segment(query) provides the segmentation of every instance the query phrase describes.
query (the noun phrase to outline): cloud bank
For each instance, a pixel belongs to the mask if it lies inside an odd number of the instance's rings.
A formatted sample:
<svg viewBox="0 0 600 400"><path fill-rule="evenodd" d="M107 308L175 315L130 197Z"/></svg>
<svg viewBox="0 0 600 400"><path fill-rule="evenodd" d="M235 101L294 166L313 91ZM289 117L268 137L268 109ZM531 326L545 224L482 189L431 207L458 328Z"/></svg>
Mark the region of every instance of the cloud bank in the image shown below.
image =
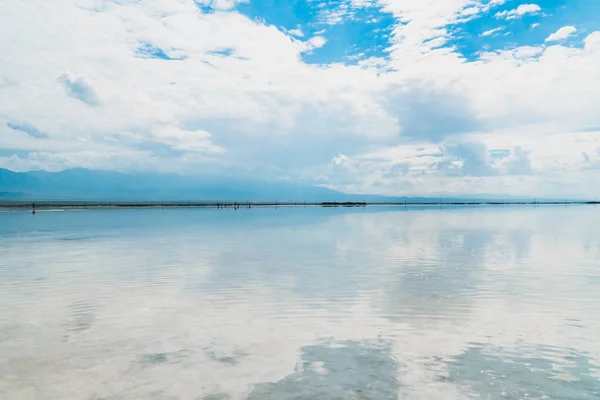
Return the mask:
<svg viewBox="0 0 600 400"><path fill-rule="evenodd" d="M259 1L138 0L59 0L55 2L33 1L0 3L0 167L21 171L32 169L58 170L73 167L126 171L155 171L293 180L351 192L396 195L427 195L473 193L596 196L600 161L600 80L600 27L588 22L600 14L600 7L591 4L578 10L519 2L465 0L351 1L281 2L268 9Z"/></svg>

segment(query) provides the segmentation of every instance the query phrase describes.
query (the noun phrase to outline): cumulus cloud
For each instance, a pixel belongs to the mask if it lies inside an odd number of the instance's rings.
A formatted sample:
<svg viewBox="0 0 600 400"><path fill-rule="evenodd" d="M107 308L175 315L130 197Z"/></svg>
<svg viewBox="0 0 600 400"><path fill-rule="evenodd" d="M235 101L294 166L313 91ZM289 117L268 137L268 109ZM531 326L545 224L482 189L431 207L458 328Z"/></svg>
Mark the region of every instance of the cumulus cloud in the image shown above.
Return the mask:
<svg viewBox="0 0 600 400"><path fill-rule="evenodd" d="M498 174L492 166L488 150L484 143L472 141L472 142L465 141L447 145L443 149L444 159L437 162L438 168L445 169L465 175L474 176L492 176Z"/></svg>
<svg viewBox="0 0 600 400"><path fill-rule="evenodd" d="M464 9L460 11L461 16L469 17L470 16L476 15L480 12L480 8L478 7L469 7Z"/></svg>
<svg viewBox="0 0 600 400"><path fill-rule="evenodd" d="M63 74L57 79L62 85L69 96L74 98L90 106L95 106L99 105L98 97L93 87L89 84L82 77L72 78L68 74Z"/></svg>
<svg viewBox="0 0 600 400"><path fill-rule="evenodd" d="M187 152L196 152L210 154L224 153L224 149L212 143L212 135L208 132L201 130L184 130L170 126L156 127L149 137L155 138L157 142L169 145L172 149Z"/></svg>
<svg viewBox="0 0 600 400"><path fill-rule="evenodd" d="M505 170L505 173L512 175L528 175L533 173L533 170L531 160L529 156L530 152L524 149L520 146L516 146L512 151L510 156L505 160L503 162L501 167Z"/></svg>
<svg viewBox="0 0 600 400"><path fill-rule="evenodd" d="M523 4L512 10L506 10L495 14L496 18L504 18L508 20L517 19L521 18L528 14L537 14L541 11L541 7L536 4Z"/></svg>
<svg viewBox="0 0 600 400"><path fill-rule="evenodd" d="M417 140L431 141L435 142L443 139L448 136L476 130L479 124L477 117L473 112L467 100L451 88L443 89L425 85L408 84L404 86L390 88L385 94L382 100L389 113L397 118L400 135Z"/></svg>
<svg viewBox="0 0 600 400"><path fill-rule="evenodd" d="M390 167L383 171L385 177L395 177L404 176L409 173L409 172L411 168L411 164L407 162L399 162L392 164Z"/></svg>
<svg viewBox="0 0 600 400"><path fill-rule="evenodd" d="M499 27L497 28L491 29L483 32L481 35L482 36L490 36L503 30L505 28L503 27Z"/></svg>
<svg viewBox="0 0 600 400"><path fill-rule="evenodd" d="M498 6L503 4L507 1L505 0L490 0L488 4L488 6Z"/></svg>
<svg viewBox="0 0 600 400"><path fill-rule="evenodd" d="M300 28L295 28L297 29L292 29L288 31L288 33L294 36L299 37L303 37L304 35L304 34Z"/></svg>
<svg viewBox="0 0 600 400"><path fill-rule="evenodd" d="M206 9L215 10L230 10L240 3L245 3L249 0L196 0L199 5Z"/></svg>
<svg viewBox="0 0 600 400"><path fill-rule="evenodd" d="M348 156L345 155L340 153L336 156L332 158L331 162L335 165L345 165L349 164L350 160Z"/></svg>
<svg viewBox="0 0 600 400"><path fill-rule="evenodd" d="M545 40L545 42L549 42L565 40L566 39L577 31L576 27L570 26L566 26L559 29L555 32L548 36Z"/></svg>
<svg viewBox="0 0 600 400"><path fill-rule="evenodd" d="M16 149L18 159L0 158L0 165L52 169L76 166L107 169L147 169L191 173L201 168L267 178L281 176L313 182L316 176L326 176L328 186L365 192L372 189L389 194L423 194L447 190L478 191L498 186L516 192L555 187L573 180L582 194L592 191L594 178L587 169L594 161L598 135L581 129L600 125L597 109L600 93L595 66L600 62L600 32L591 32L579 47L558 43L552 46L515 44L506 49L480 50L475 60L466 60L459 47L447 43L456 25L504 2L417 0L384 2L384 10L396 20L383 58L356 63L308 64L302 59L305 52L318 48L323 52L336 50L339 40L329 30L317 33L302 25L292 31L234 11L236 1L153 0L102 2L66 0L56 3L33 0L25 2L4 2L0 8L0 123L0 149ZM531 5L502 13L501 18L511 19L541 11ZM510 149L511 154L501 161L489 156L490 149ZM341 11L336 6L328 21L337 25ZM483 42L495 33L485 32Z"/></svg>
<svg viewBox="0 0 600 400"><path fill-rule="evenodd" d="M585 49L590 52L599 52L600 50L600 31L595 31L597 32L593 32L584 39Z"/></svg>
<svg viewBox="0 0 600 400"><path fill-rule="evenodd" d="M309 40L308 41L312 48L319 48L323 47L326 43L327 42L325 38L322 36L315 36Z"/></svg>
<svg viewBox="0 0 600 400"><path fill-rule="evenodd" d="M22 132L32 137L37 138L45 138L49 136L32 125L26 123L22 124L9 122L8 121L7 126L13 130Z"/></svg>
<svg viewBox="0 0 600 400"><path fill-rule="evenodd" d="M523 46L514 50L512 53L515 59L524 60L528 60L533 59L538 57L542 54L544 50L542 47L527 46Z"/></svg>

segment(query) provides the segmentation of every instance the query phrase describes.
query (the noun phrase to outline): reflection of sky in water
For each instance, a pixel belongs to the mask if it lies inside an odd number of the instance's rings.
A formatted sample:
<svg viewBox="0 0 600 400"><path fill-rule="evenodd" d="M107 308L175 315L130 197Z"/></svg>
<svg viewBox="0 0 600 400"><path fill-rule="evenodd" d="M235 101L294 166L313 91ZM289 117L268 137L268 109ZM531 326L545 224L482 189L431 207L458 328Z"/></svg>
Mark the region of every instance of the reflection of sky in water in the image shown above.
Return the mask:
<svg viewBox="0 0 600 400"><path fill-rule="evenodd" d="M332 209L319 208L230 210L137 210L0 214L0 398L46 399L380 399L547 398L574 399L599 397L600 333L600 213L593 207L508 207L502 208L406 209L402 208Z"/></svg>
<svg viewBox="0 0 600 400"><path fill-rule="evenodd" d="M328 345L318 345L306 346L301 349L301 361L294 372L278 382L270 383L262 383L256 386L247 398L256 400L267 399L375 399L390 400L397 399L399 384L397 378L396 362L390 355L389 351L379 346L350 341L332 346Z"/></svg>
<svg viewBox="0 0 600 400"><path fill-rule="evenodd" d="M518 353L507 352L506 349L496 349L495 354L488 354L480 347L470 347L449 363L449 374L446 381L467 384L474 393L485 399L507 398L562 399L600 398L600 381L598 377L600 366L592 365L587 355L571 349L549 348L541 346L533 349L518 349Z"/></svg>

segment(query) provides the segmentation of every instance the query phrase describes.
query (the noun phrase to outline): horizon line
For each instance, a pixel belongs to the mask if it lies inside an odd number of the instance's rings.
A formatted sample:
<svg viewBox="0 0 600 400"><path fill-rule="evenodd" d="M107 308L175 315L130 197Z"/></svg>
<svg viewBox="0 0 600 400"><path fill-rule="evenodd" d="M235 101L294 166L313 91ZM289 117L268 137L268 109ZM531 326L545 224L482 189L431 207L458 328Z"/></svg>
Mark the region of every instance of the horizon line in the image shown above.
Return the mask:
<svg viewBox="0 0 600 400"><path fill-rule="evenodd" d="M27 209L31 210L42 209L107 209L130 208L228 208L277 207L356 207L379 206L395 206L399 207L418 206L466 206L485 205L489 206L508 205L600 205L600 201L488 201L463 201L413 202L406 201L399 202L311 202L245 201L241 202L233 201L205 201L201 202L185 201L61 201L46 200L27 202L21 200L12 202L0 201L0 208L13 209Z"/></svg>

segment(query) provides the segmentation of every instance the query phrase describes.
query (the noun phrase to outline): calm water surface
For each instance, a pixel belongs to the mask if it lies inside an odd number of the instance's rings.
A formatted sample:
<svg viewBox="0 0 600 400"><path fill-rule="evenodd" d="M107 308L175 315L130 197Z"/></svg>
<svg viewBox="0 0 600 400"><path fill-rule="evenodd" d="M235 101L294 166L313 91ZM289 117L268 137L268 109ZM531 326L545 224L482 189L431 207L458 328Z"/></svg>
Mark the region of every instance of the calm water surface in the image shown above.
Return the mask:
<svg viewBox="0 0 600 400"><path fill-rule="evenodd" d="M326 209L320 208L213 210L111 210L25 213L0 211L0 399L105 399L524 399L600 399L600 208L589 207L407 208Z"/></svg>

